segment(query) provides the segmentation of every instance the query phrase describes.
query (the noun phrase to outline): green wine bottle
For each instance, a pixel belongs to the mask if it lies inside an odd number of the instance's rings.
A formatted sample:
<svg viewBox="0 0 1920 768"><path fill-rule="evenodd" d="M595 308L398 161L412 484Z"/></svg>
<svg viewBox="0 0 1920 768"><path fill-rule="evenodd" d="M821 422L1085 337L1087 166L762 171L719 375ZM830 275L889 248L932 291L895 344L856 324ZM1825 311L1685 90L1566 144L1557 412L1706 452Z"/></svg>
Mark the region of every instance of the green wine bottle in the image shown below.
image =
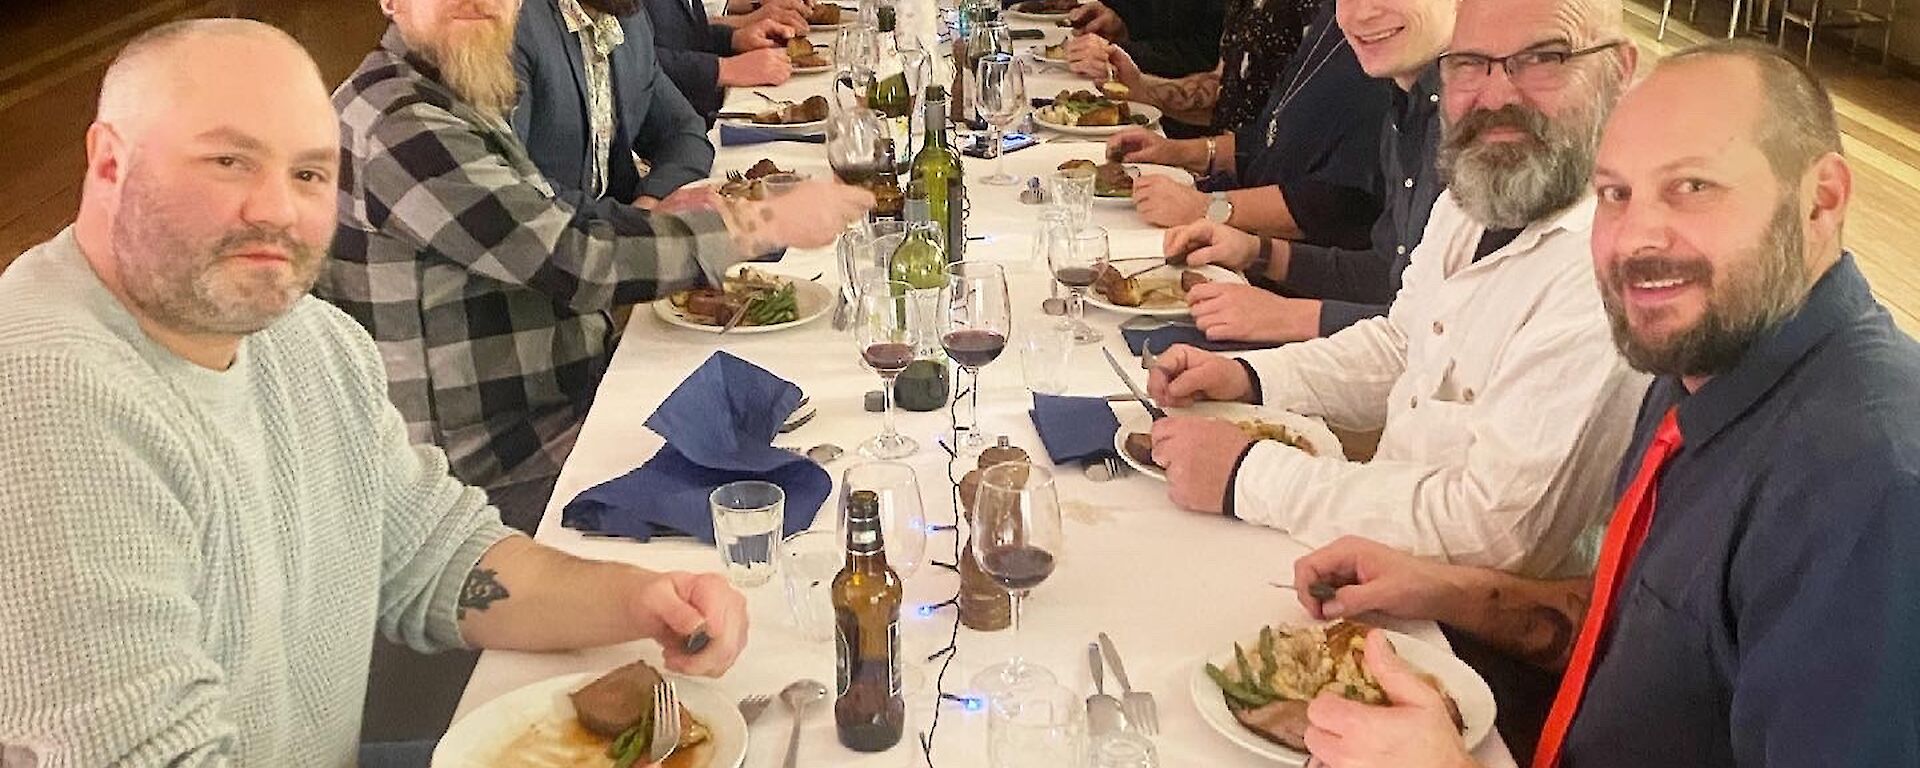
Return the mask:
<svg viewBox="0 0 1920 768"><path fill-rule="evenodd" d="M910 97L905 72L897 72L881 80L874 85L869 101L869 106L886 118L892 119L906 117L910 106Z"/></svg>
<svg viewBox="0 0 1920 768"><path fill-rule="evenodd" d="M904 208L907 224L906 236L892 254L889 265L889 279L906 284L915 289L941 288L945 285L947 261L941 241L942 235L931 218L928 198L917 183L910 186Z"/></svg>
<svg viewBox="0 0 1920 768"><path fill-rule="evenodd" d="M938 225L946 258L950 263L964 259L964 222L965 190L963 184L963 169L958 155L950 148L946 133L946 89L939 84L927 87L924 103L925 134L922 147L914 159L909 181L925 190L931 220Z"/></svg>

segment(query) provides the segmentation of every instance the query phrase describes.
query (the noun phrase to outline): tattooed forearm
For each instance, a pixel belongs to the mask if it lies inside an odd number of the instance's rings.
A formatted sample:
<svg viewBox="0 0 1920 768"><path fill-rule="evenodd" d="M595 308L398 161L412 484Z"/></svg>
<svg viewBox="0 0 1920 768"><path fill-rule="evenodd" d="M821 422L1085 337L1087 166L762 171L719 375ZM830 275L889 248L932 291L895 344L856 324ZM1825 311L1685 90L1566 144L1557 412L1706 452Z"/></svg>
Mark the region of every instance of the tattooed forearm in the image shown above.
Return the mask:
<svg viewBox="0 0 1920 768"><path fill-rule="evenodd" d="M1469 613L1473 618L1460 623L1464 629L1517 658L1539 667L1555 670L1565 668L1585 618L1591 587L1590 580L1534 581L1500 574L1497 583L1486 584L1471 601L1475 604Z"/></svg>
<svg viewBox="0 0 1920 768"><path fill-rule="evenodd" d="M1169 79L1145 75L1142 85L1144 100L1161 108L1177 119L1193 123L1209 123L1212 119L1213 111L1218 102L1221 83L1220 71L1217 67L1214 71L1196 74L1177 79Z"/></svg>
<svg viewBox="0 0 1920 768"><path fill-rule="evenodd" d="M498 580L497 572L492 569L477 567L468 574L463 586L457 604L457 619L465 619L469 609L478 612L485 611L494 603L509 597L509 592Z"/></svg>

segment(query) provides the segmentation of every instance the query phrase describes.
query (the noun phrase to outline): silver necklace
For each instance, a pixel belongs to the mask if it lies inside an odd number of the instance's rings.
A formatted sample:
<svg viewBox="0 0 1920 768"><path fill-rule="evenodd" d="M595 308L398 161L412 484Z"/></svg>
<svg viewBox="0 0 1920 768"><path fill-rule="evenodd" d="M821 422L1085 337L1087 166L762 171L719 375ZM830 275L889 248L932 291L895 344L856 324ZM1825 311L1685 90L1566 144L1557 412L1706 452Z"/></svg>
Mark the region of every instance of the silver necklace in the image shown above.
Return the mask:
<svg viewBox="0 0 1920 768"><path fill-rule="evenodd" d="M1315 63L1311 58L1318 52L1328 33L1335 25L1329 24L1324 26L1312 45L1308 49L1305 61L1312 64L1310 70L1304 63L1301 69L1288 84L1270 118L1266 133L1266 142L1270 149L1277 137L1277 123L1281 114L1313 78L1347 43L1343 35L1336 38L1335 44Z"/></svg>

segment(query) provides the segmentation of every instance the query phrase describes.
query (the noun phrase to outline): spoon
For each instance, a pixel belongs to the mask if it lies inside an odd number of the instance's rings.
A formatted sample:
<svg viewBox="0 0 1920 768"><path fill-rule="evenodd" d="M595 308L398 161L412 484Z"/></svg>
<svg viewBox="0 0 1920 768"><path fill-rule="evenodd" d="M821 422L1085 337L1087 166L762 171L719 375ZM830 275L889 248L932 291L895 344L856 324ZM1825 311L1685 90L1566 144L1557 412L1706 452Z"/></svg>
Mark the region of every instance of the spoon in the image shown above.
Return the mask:
<svg viewBox="0 0 1920 768"><path fill-rule="evenodd" d="M845 454L844 448L831 443L824 443L805 450L805 455L810 459L819 464L824 465L830 463Z"/></svg>
<svg viewBox="0 0 1920 768"><path fill-rule="evenodd" d="M802 721L806 708L828 696L828 690L824 684L810 679L801 679L787 686L779 693L779 698L793 712L793 722L783 768L797 768L797 752Z"/></svg>

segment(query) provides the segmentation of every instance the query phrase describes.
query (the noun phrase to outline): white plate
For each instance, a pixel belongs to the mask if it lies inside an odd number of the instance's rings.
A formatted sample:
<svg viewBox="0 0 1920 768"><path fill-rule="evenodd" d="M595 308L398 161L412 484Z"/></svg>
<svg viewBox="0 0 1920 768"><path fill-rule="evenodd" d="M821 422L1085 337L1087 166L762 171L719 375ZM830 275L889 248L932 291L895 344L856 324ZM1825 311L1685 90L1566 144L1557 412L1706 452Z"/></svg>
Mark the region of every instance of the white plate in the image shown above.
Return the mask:
<svg viewBox="0 0 1920 768"><path fill-rule="evenodd" d="M434 749L432 768L489 768L499 763L500 752L531 728L544 722L561 723L574 715L567 694L597 679L597 674L583 673L552 678L517 689L485 704L453 724ZM740 768L747 751L748 727L730 699L706 682L667 674L683 706L712 732L713 750L706 768Z"/></svg>
<svg viewBox="0 0 1920 768"><path fill-rule="evenodd" d="M791 69L791 73L795 75L801 75L831 72L834 68L834 64L828 62L828 64L812 67L795 67Z"/></svg>
<svg viewBox="0 0 1920 768"><path fill-rule="evenodd" d="M1190 415L1231 420L1257 419L1286 427L1302 439L1317 457L1344 458L1344 452L1336 436L1319 420L1277 408L1240 403L1200 402L1188 407L1166 409L1170 415ZM1126 463L1142 474L1165 482L1164 472L1158 467L1137 461L1127 453L1124 445L1127 435L1137 432L1151 432L1153 418L1142 409L1127 409L1116 414L1120 424L1113 438L1114 449Z"/></svg>
<svg viewBox="0 0 1920 768"><path fill-rule="evenodd" d="M1089 287L1083 296L1087 304L1107 310L1124 314L1163 317L1187 316L1188 312L1186 305L1159 308L1125 307L1109 303L1097 290ZM1213 281L1235 284L1247 284L1246 279L1242 275L1214 265L1206 265L1194 268ZM1115 265L1116 269L1120 269L1125 264L1132 268L1122 269L1123 275L1144 268L1142 264L1135 262L1122 262ZM1164 267L1176 275L1185 268L1169 266ZM1155 276L1158 272L1148 272L1145 276Z"/></svg>
<svg viewBox="0 0 1920 768"><path fill-rule="evenodd" d="M1055 58L1045 55L1046 50L1049 46L1044 44L1032 46L1030 49L1030 53L1034 60L1055 66L1065 68L1069 66L1071 60L1064 58Z"/></svg>
<svg viewBox="0 0 1920 768"><path fill-rule="evenodd" d="M1469 749L1476 747L1492 730L1496 713L1496 704L1488 685L1475 671L1447 650L1404 634L1388 630L1388 635L1397 653L1416 669L1434 675L1459 706L1466 728L1464 739ZM1233 659L1229 644L1224 652L1193 661L1190 679L1191 697L1205 722L1240 747L1278 763L1297 766L1305 764L1308 755L1284 747L1249 731L1236 720L1226 706L1223 693L1205 672L1205 664L1210 662L1218 666Z"/></svg>
<svg viewBox="0 0 1920 768"><path fill-rule="evenodd" d="M1136 179L1142 176L1149 175L1163 176L1180 180L1191 186L1193 182L1193 176L1185 170L1169 166L1141 163L1127 163L1127 167L1138 170L1133 174ZM1130 209L1134 207L1133 197L1103 197L1096 194L1092 199L1094 204L1098 206Z"/></svg>
<svg viewBox="0 0 1920 768"><path fill-rule="evenodd" d="M849 22L840 22L842 23L829 25L810 24L808 29L812 32L827 32L836 31L843 27L847 26Z"/></svg>
<svg viewBox="0 0 1920 768"><path fill-rule="evenodd" d="M1033 13L1015 10L1012 6L1003 10L1002 14L1008 19L1044 23L1056 23L1068 18L1069 13ZM1015 7L1021 4L1016 3Z"/></svg>
<svg viewBox="0 0 1920 768"><path fill-rule="evenodd" d="M719 122L737 127L762 129L778 133L793 135L807 135L821 133L824 129L826 119L802 123L786 124L763 124L744 119L723 119Z"/></svg>
<svg viewBox="0 0 1920 768"><path fill-rule="evenodd" d="M1034 113L1034 119L1038 125L1063 134L1079 136L1111 136L1131 127L1150 128L1158 123L1162 115L1161 110L1150 105L1129 101L1130 109L1133 113L1147 118L1147 123L1143 125L1130 122L1124 125L1110 126L1067 126L1045 120L1037 109Z"/></svg>
<svg viewBox="0 0 1920 768"><path fill-rule="evenodd" d="M775 332L803 325L813 321L824 315L832 309L835 299L833 290L818 282L793 279L798 318L790 322L759 326L738 325L728 334L751 334ZM718 334L724 326L707 324L693 320L672 304L671 298L663 298L652 303L655 312L663 321L678 327Z"/></svg>

